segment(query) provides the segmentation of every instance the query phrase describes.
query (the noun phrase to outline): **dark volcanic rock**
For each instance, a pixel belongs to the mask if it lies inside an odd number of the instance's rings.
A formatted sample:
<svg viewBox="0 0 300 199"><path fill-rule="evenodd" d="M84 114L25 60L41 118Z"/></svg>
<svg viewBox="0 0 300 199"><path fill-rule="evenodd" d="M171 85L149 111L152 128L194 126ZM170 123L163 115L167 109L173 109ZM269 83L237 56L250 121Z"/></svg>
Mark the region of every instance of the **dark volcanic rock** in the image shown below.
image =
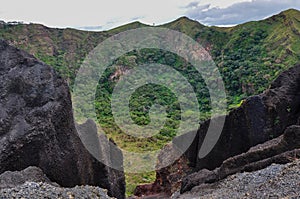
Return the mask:
<svg viewBox="0 0 300 199"><path fill-rule="evenodd" d="M29 167L24 170L12 172L11 171L7 171L0 175L0 199L19 198L24 198L32 199L47 198L51 199L64 198L97 198L102 199L106 198L108 199L112 198L107 195L107 191L99 187L87 186L77 186L73 188L67 188L61 187L57 184L50 181L40 168L36 167Z"/></svg>
<svg viewBox="0 0 300 199"><path fill-rule="evenodd" d="M107 191L99 187L87 186L77 186L73 188L65 188L53 186L46 183L41 182L35 183L37 182L27 182L24 184L13 188L7 189L0 189L0 195L1 199L10 199L14 198L31 199L39 199L43 198L52 199L80 199L84 198L99 199L115 199L108 196Z"/></svg>
<svg viewBox="0 0 300 199"><path fill-rule="evenodd" d="M114 142L107 139L107 137L103 134L98 134L96 125L93 120L88 119L85 123L77 126L77 130L82 140L86 145L93 146L91 151L93 155L105 163L102 170L106 172L100 172L97 177L100 183L108 186L105 188L109 188L109 193L117 193L118 198L122 198L121 197L120 193L125 194L125 178L123 172L123 158L121 150L117 148ZM106 165L115 165L114 169Z"/></svg>
<svg viewBox="0 0 300 199"><path fill-rule="evenodd" d="M189 148L179 160L187 159L186 163L181 164L181 168L188 168L194 172L201 171L202 169L213 170L221 165L226 159L246 152L252 147L282 135L287 127L299 123L300 119L300 65L297 65L282 73L272 84L269 89L259 95L246 99L240 107L232 111L226 116L223 130L217 143L209 154L201 160L198 155L202 144L206 135L211 119L201 124L193 142ZM274 157L269 156L269 159L259 158L246 168L244 170L258 169L267 166L272 162L286 162L292 152L288 151L284 154L277 156L280 151L273 151ZM217 180L218 178L214 179L214 173L208 172L197 174L200 176L189 176L190 181L184 185L182 190L187 190L194 186L203 182ZM177 171L178 163L174 164L166 168L157 171L157 176L160 176L160 179L167 179L167 175L176 175ZM161 183L162 187L155 187L165 192L170 190L168 186L175 183L167 181ZM174 147L186 137L190 136L195 132L191 132L176 139L173 143ZM229 174L243 170L234 164L233 168L238 167L235 171L231 170ZM212 120L218 125L220 118L213 118ZM181 180L176 179L176 183ZM246 160L237 160L241 162ZM180 179L181 175L177 175Z"/></svg>
<svg viewBox="0 0 300 199"><path fill-rule="evenodd" d="M113 171L92 157L83 145L76 131L73 118L70 92L66 82L56 74L52 68L40 62L33 57L22 51L10 46L5 41L0 41L0 172L22 170L30 166L36 166L42 169L52 182L56 182L62 186L70 187L83 184L96 185L108 189L109 195L124 199L125 186L124 175L122 171ZM105 156L109 162L114 158L109 155ZM103 139L97 143L101 146Z"/></svg>
<svg viewBox="0 0 300 199"><path fill-rule="evenodd" d="M273 163L281 164L285 164L290 162L300 157L300 126L295 126L295 125L287 128L285 132L282 136L258 145L254 147L250 148L248 152L232 157L224 161L222 165L218 168L212 171L206 170L208 169L203 169L184 178L181 189L181 193L189 191L194 187L202 184L215 182L219 180L223 179L230 175L241 172L250 172L262 169L267 167Z"/></svg>
<svg viewBox="0 0 300 199"><path fill-rule="evenodd" d="M25 169L26 170L11 172L12 171L7 171L0 175L0 189L14 188L15 187L19 185L21 185L28 181L29 182L46 182L46 183L58 186L58 185L50 181L40 168L36 167L29 167Z"/></svg>
<svg viewBox="0 0 300 199"><path fill-rule="evenodd" d="M242 105L242 106L230 112L226 119L222 133L218 142L210 153L205 158L199 159L197 155L206 134L208 126L210 121L206 121L200 128L198 132L199 136L198 147L191 147L188 151L189 154L194 154L194 156L190 158L190 162L197 166L194 169L199 170L203 168L213 169L221 165L223 161L230 157L247 151L251 147L264 142L281 135L288 126L298 123L298 119L300 115L300 65L298 65L282 73L272 84L270 88L262 94L248 98ZM218 117L213 120L218 120Z"/></svg>
<svg viewBox="0 0 300 199"><path fill-rule="evenodd" d="M172 199L190 199L194 198L209 199L240 198L247 199L276 198L287 198L291 199L300 198L300 188L299 184L300 180L300 160L298 159L290 163L282 165L283 164L274 164L264 169L252 172L248 172L240 173L229 176L225 179L211 184L203 184L199 186L195 187L190 191L180 195L177 193L173 195Z"/></svg>

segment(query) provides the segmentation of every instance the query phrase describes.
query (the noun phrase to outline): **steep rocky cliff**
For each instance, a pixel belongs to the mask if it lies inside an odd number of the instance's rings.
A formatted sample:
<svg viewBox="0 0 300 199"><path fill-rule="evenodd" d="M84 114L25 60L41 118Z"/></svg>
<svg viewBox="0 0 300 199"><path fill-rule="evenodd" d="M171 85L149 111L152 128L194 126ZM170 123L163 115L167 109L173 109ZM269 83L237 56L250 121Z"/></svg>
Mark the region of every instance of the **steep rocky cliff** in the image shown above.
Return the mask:
<svg viewBox="0 0 300 199"><path fill-rule="evenodd" d="M38 61L32 56L22 51L10 46L5 41L0 41L0 173L7 171L23 170L29 166L36 166L42 169L51 181L55 182L62 186L71 187L77 185L96 185L108 189L109 195L124 199L125 187L124 173L120 171L116 171L109 168L92 157L84 147L76 131L73 116L70 92L67 83L50 67ZM102 137L98 142L99 147L109 141ZM121 151L113 151L121 156ZM110 153L106 157L110 160L111 158Z"/></svg>
<svg viewBox="0 0 300 199"><path fill-rule="evenodd" d="M288 152L293 150L284 145L287 143L294 149L300 148L299 143L293 143L289 137L298 132L298 127L287 127L299 123L300 111L300 64L286 71L281 74L264 93L246 99L240 107L232 111L227 115L222 133L219 140L211 152L205 158L199 159L198 154L206 134L209 124L211 120L202 123L192 144L182 157L176 162L170 166L157 171L157 180L151 185L141 185L136 190L136 195L143 195L143 193L152 193L163 192L168 194L172 194L172 190L180 188L177 183L184 179L181 189L184 192L202 183L210 183L231 174L247 170L255 170L263 168L274 162L279 163L286 163L293 152ZM248 151L252 147L277 137L283 134L286 129L287 134L283 138L290 140L291 144L283 140L279 144L272 147L271 143L266 143L268 150L266 151L247 154L241 157L237 156L233 161L229 158ZM176 141L184 139L184 137L179 137L173 144L176 145ZM212 121L218 123L219 118L213 118ZM295 142L299 141L299 136L294 136ZM217 175L215 169L220 166ZM191 173L201 171L192 175ZM173 179L168 177L173 175Z"/></svg>
<svg viewBox="0 0 300 199"><path fill-rule="evenodd" d="M235 110L230 112L226 118L223 130L220 139L211 152L205 158L201 159L198 158L198 151L203 141L210 121L206 121L200 128L198 132L199 138L197 147L193 146L188 150L187 154L194 154L194 156L189 156L190 162L195 165L195 169L199 170L203 168L213 169L221 165L224 160L235 155L245 152L251 147L282 135L285 129L290 125L297 124L300 114L300 64L282 73L265 92L259 95L248 98L240 107ZM215 118L215 122L217 122L219 118Z"/></svg>

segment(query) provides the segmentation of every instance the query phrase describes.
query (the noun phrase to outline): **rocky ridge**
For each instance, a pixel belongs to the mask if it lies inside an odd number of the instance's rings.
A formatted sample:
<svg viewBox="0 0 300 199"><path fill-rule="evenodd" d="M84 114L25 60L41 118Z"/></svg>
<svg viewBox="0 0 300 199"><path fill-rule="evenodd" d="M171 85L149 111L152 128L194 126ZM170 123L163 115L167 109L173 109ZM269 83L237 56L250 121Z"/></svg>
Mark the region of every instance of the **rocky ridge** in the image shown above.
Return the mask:
<svg viewBox="0 0 300 199"><path fill-rule="evenodd" d="M78 135L73 118L71 98L69 88L66 82L55 72L53 68L39 61L32 56L7 44L5 41L0 40L0 173L7 171L19 171L31 166L40 167L51 181L65 187L73 187L77 185L88 185L99 186L107 189L109 195L119 198L125 198L125 179L123 170L113 170L97 160L89 153L83 145ZM105 149L109 151L100 150L99 153L106 157L106 161L112 161L114 155L118 155L119 159L123 159L121 151ZM102 145L107 145L108 142L107 137L96 137L94 144L100 149ZM89 133L95 136L95 132L84 131L79 133ZM102 154L107 152L107 156Z"/></svg>
<svg viewBox="0 0 300 199"><path fill-rule="evenodd" d="M189 191L194 187L202 184L213 183L225 178L230 175L237 173L246 172L250 172L262 169L274 163L281 164L285 164L293 161L300 158L300 126L289 126L283 135L277 138L251 148L248 152L232 157L224 161L220 167L212 171L205 169L199 171L188 176L183 179L181 189L182 193Z"/></svg>
<svg viewBox="0 0 300 199"><path fill-rule="evenodd" d="M234 198L243 198L247 199L258 198L256 199L265 198L300 198L300 160L297 159L292 162L287 164L273 164L261 170L256 171L252 172L245 172L232 175L218 182L210 184L203 184L193 188L192 190L181 195L179 193L175 193L172 197L172 199L208 199L215 198L213 199Z"/></svg>
<svg viewBox="0 0 300 199"><path fill-rule="evenodd" d="M219 118L214 118L202 123L196 135L196 139L182 157L178 161L166 168L157 171L157 180L152 184L139 186L136 190L136 195L139 196L145 193L166 193L170 196L177 189L181 189L181 193L190 190L194 187L204 183L212 183L234 173L246 171L255 171L266 167L273 163L286 163L291 161L293 156L297 157L299 147L299 138L296 139L298 142L292 142L289 136L296 136L298 131L298 126L292 126L299 124L300 112L300 65L296 65L280 75L264 93L246 99L240 107L232 111L226 116L225 123L222 133L219 140L213 149L205 158L199 159L198 154L202 143L204 139L210 122L214 122L218 123ZM177 140L184 139L184 137L179 137ZM176 141L172 144L176 146ZM262 150L258 148L264 146ZM168 177L173 175L173 179ZM249 149L257 145L257 147ZM179 186L179 182L183 182ZM274 138L278 139L272 140Z"/></svg>

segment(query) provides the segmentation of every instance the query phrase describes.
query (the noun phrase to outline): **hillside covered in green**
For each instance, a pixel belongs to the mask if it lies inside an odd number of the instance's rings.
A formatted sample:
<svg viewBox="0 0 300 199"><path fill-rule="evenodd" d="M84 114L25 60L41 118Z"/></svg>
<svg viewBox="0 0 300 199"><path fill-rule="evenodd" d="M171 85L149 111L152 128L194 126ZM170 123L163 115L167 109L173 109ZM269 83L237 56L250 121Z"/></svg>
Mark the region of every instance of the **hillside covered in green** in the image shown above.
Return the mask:
<svg viewBox="0 0 300 199"><path fill-rule="evenodd" d="M183 32L188 35L203 45L211 53L223 76L229 96L230 101L234 103L240 100L233 100L239 96L244 97L258 93L264 90L280 71L285 69L299 61L300 41L300 11L291 9L261 21L250 22L230 28L212 27L208 27L184 17L178 19L170 23L159 26ZM53 67L72 84L77 71L86 55L103 40L117 33L127 30L147 26L138 22L135 22L130 24L107 31L99 32L90 32L71 29L58 29L50 28L37 24L0 24L0 37L17 47L27 51ZM141 59L148 59L144 57Z"/></svg>
<svg viewBox="0 0 300 199"><path fill-rule="evenodd" d="M225 84L228 100L228 109L239 106L246 97L263 92L278 75L279 73L300 62L300 11L291 9L261 21L250 22L229 28L213 27L208 27L184 17L159 27L169 28L186 34L198 42L210 53L219 69ZM132 68L144 63L157 63L171 66L182 74L194 88L200 105L201 119L206 120L210 114L210 106L209 95L201 75L188 63L183 59L171 53L153 49L145 49L143 50L130 52L116 60L113 65L105 71L104 77L100 79L97 91L95 105L97 113L98 123L105 129L107 134L123 149L131 151L150 151L159 149L173 138L179 123L181 114L194 114L192 113L181 113L179 105L175 95L167 88L156 85L147 85L138 89L131 98L130 103L131 118L139 125L150 124L149 109L154 103L158 103L166 107L167 121L164 127L157 136L145 139L137 138L122 133L114 121L110 105L111 95L116 84L120 77ZM0 38L6 40L11 44L32 54L44 62L54 67L68 82L72 89L76 73L87 54L101 42L112 35L128 30L147 26L138 22L134 22L108 31L98 32L90 32L71 29L56 29L37 24L14 24L4 23L0 24ZM129 192L134 188L134 183L147 183L153 179L153 173L141 175L132 175L130 183Z"/></svg>

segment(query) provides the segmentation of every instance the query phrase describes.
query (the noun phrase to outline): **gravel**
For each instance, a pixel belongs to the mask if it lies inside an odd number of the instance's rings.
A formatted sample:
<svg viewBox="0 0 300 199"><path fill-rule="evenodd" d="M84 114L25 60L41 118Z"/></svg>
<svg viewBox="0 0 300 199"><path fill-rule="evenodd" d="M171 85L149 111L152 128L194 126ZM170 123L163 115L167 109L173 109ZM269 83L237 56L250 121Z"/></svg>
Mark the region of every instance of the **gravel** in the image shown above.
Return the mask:
<svg viewBox="0 0 300 199"><path fill-rule="evenodd" d="M189 192L185 193L181 195L177 194L174 194L173 198L180 199L224 199L228 198L232 199L237 198L256 198L260 199L267 198L284 198L284 199L288 198L293 199L300 198L300 160L295 160L294 162L284 165L274 164L262 170L257 171L248 173L248 172L236 174L228 177L225 179L213 184L207 184L199 186L194 188Z"/></svg>
<svg viewBox="0 0 300 199"><path fill-rule="evenodd" d="M228 177L225 179L213 184L206 184L193 188L191 191L181 195L177 193L173 195L172 199L232 199L239 198L252 199L262 199L266 198L275 199L280 198L289 199L295 199L300 198L300 160L295 160L294 162L284 165L274 164L264 169L258 171L252 172L239 173ZM111 197L107 196L107 190L98 187L88 186L77 186L73 188L63 188L50 185L46 183L26 182L25 184L13 188L0 190L0 199L7 199L15 198L22 199L37 199L41 198L46 199L111 199Z"/></svg>
<svg viewBox="0 0 300 199"><path fill-rule="evenodd" d="M9 189L4 189L0 190L0 199L9 199L13 198L24 199L41 199L39 198L48 199L113 199L107 195L107 190L102 189L98 187L86 186L77 186L73 188L66 188L56 187L42 182L38 183L34 182L26 182L25 184Z"/></svg>

